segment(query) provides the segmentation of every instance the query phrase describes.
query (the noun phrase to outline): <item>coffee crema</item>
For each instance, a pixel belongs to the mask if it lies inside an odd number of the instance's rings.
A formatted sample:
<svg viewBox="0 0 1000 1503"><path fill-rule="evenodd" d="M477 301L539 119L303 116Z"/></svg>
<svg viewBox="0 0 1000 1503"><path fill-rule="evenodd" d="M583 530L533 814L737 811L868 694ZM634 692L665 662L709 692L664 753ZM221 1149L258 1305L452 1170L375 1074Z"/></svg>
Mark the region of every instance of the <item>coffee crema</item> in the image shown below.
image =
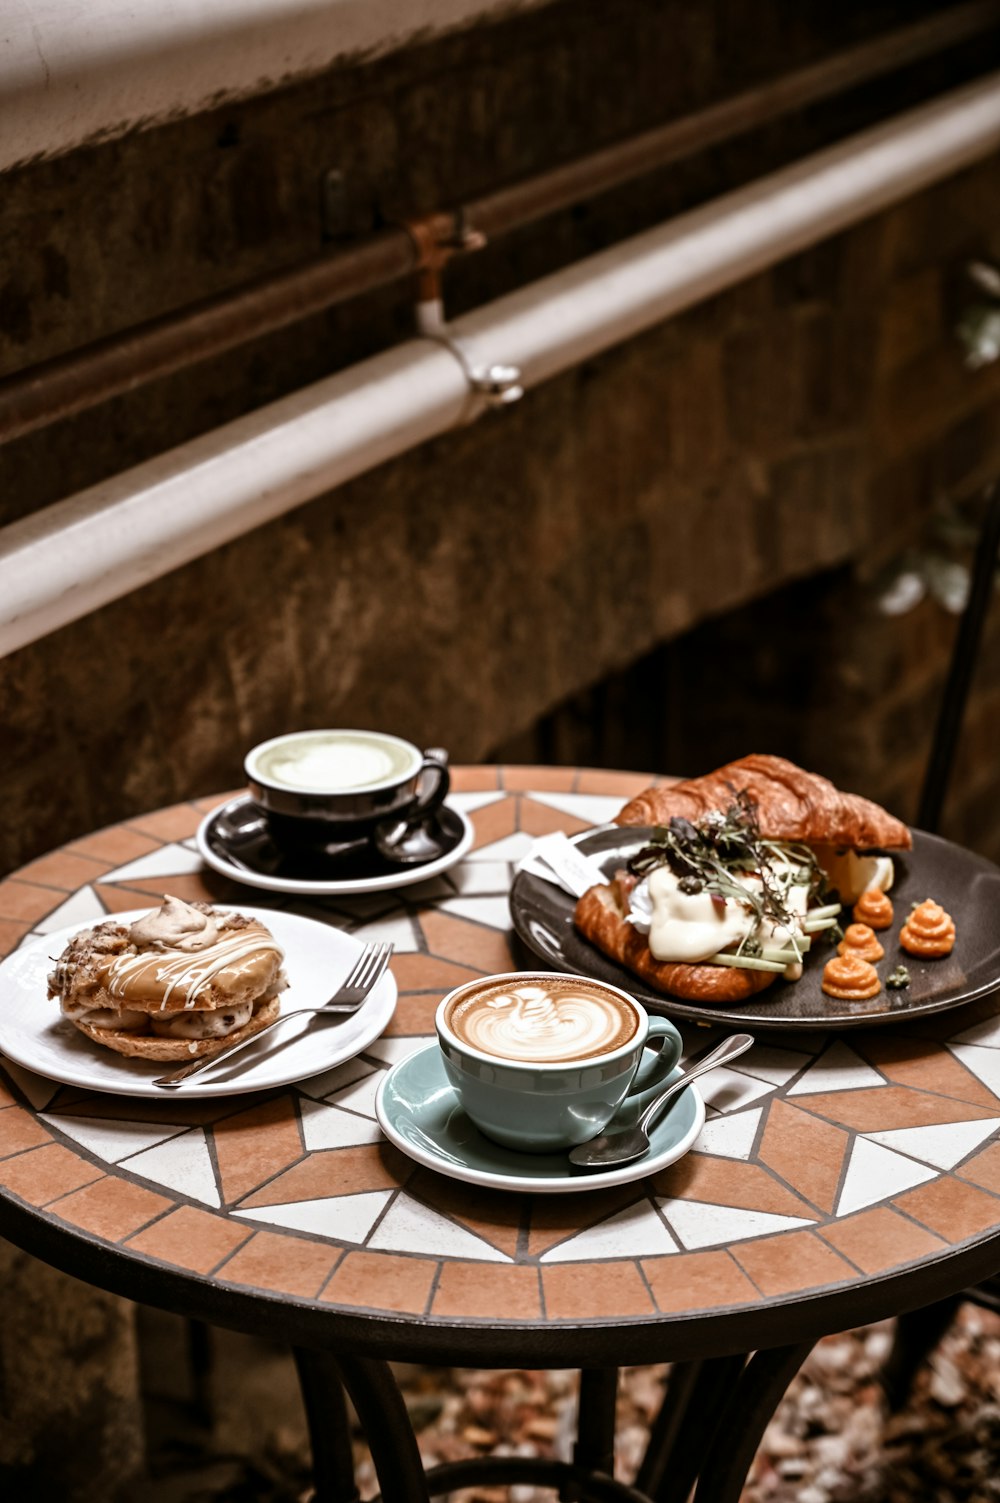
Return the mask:
<svg viewBox="0 0 1000 1503"><path fill-rule="evenodd" d="M534 1063L568 1063L609 1053L628 1043L641 1028L637 1010L625 999L601 987L571 978L554 977L551 981L527 980L522 984L494 983L463 991L447 1010L447 1024L457 1039L478 1051L506 1059Z"/></svg>
<svg viewBox="0 0 1000 1503"><path fill-rule="evenodd" d="M338 732L330 731L283 738L257 755L255 773L268 782L296 790L318 790L332 793L379 786L403 780L415 772L420 764L420 753L408 743L393 737L357 732Z"/></svg>

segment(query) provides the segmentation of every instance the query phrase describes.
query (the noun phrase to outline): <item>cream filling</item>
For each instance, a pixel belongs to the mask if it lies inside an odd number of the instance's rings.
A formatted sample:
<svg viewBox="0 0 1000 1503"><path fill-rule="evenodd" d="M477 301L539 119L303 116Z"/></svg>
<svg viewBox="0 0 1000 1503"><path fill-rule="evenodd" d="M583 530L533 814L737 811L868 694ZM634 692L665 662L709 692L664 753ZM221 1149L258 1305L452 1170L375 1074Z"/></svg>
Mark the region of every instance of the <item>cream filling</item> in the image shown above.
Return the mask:
<svg viewBox="0 0 1000 1503"><path fill-rule="evenodd" d="M247 1002L235 1006L209 1011L186 1012L166 1018L156 1014L150 1016L152 1031L159 1036L194 1039L224 1037L245 1025L253 1015L253 1002Z"/></svg>
<svg viewBox="0 0 1000 1503"><path fill-rule="evenodd" d="M64 999L61 1003L62 1013L69 1018L85 1022L90 1026L98 1029L120 1031L144 1031L148 1021L148 1014L144 1011L90 1007L80 1002Z"/></svg>
<svg viewBox="0 0 1000 1503"><path fill-rule="evenodd" d="M753 935L764 945L787 949L805 937L799 921L805 913L808 899L807 885L790 881L784 888L783 903L795 917L789 926L765 919L755 935L756 919L752 906L733 898L721 899L704 890L691 894L681 891L678 877L666 866L660 866L641 881L631 893L629 920L638 931L647 935L651 954L660 962L693 964L709 960L721 951L735 950L743 940ZM762 888L759 875L746 873L731 873L734 882L750 891ZM771 875L776 883L800 870L789 863L775 863ZM789 980L801 975L801 965L795 961L784 971Z"/></svg>
<svg viewBox="0 0 1000 1503"><path fill-rule="evenodd" d="M816 858L832 887L836 888L844 905L851 906L867 891L874 890L888 892L894 880L894 867L892 857L885 855L862 855L852 849L843 849L828 845L817 845L814 849Z"/></svg>

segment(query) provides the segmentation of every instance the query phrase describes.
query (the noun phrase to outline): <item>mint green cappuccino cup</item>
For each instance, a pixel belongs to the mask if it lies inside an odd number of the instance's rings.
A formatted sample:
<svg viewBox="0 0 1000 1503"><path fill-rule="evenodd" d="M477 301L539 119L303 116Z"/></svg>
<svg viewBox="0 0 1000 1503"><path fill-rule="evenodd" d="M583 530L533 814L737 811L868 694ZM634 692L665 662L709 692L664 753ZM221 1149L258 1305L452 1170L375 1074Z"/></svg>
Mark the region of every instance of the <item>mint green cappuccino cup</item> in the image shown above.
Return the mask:
<svg viewBox="0 0 1000 1503"><path fill-rule="evenodd" d="M452 991L441 1002L434 1022L447 1077L468 1116L485 1135L505 1146L523 1152L547 1153L571 1148L603 1132L628 1096L651 1092L663 1084L678 1063L682 1045L677 1029L665 1017L650 1017L635 999L620 989L589 978L553 972L518 972L479 978Z"/></svg>

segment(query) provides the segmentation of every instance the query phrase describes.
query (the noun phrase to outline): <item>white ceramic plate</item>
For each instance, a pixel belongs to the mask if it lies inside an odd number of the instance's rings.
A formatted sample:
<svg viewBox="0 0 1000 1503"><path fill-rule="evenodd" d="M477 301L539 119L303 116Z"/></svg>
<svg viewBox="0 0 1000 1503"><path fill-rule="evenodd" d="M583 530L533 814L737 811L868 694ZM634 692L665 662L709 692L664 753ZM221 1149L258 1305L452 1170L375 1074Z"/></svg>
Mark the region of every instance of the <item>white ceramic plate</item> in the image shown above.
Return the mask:
<svg viewBox="0 0 1000 1503"><path fill-rule="evenodd" d="M196 834L197 848L203 860L218 873L241 884L276 893L312 896L345 896L394 890L426 881L453 867L467 854L473 842L475 833L472 823L463 812L446 802L448 820L455 832L455 843L440 857L414 867L404 867L374 875L341 880L273 875L228 858L224 841L219 839L217 823L221 817L252 803L248 795L241 795L211 811L202 821Z"/></svg>
<svg viewBox="0 0 1000 1503"><path fill-rule="evenodd" d="M701 1131L705 1117L704 1101L694 1084L688 1087L652 1128L650 1152L643 1158L614 1169L582 1173L573 1169L566 1154L527 1154L500 1146L482 1135L463 1111L445 1073L437 1040L394 1065L381 1083L376 1100L376 1114L383 1132L399 1149L424 1166L455 1179L477 1185L530 1193L572 1193L636 1181L674 1162L690 1150ZM630 1112L624 1107L614 1125L631 1125L641 1106Z"/></svg>
<svg viewBox="0 0 1000 1503"><path fill-rule="evenodd" d="M26 942L0 965L0 1051L13 1061L49 1079L86 1089L161 1100L243 1094L309 1078L354 1057L383 1032L394 1012L398 989L390 970L385 973L359 1012L342 1020L295 1017L249 1046L233 1060L170 1094L152 1084L153 1078L165 1073L171 1065L125 1057L94 1043L62 1017L55 1001L46 1001L46 977L70 938L90 925L75 925ZM285 952L285 969L290 985L281 998L284 1010L326 1002L348 974L363 947L359 940L340 930L306 917L239 906L239 912L265 923ZM126 925L150 910L146 908L107 916Z"/></svg>

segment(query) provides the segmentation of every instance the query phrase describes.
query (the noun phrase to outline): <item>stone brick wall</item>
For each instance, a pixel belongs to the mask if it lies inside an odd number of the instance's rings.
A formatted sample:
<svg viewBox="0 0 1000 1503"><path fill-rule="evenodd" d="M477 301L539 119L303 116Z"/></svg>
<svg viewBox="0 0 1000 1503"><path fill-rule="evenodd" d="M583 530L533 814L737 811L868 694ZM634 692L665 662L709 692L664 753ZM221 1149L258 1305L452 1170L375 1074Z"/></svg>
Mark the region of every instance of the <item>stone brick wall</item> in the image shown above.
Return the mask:
<svg viewBox="0 0 1000 1503"><path fill-rule="evenodd" d="M379 724L471 759L526 731L556 706L696 626L818 572L872 562L898 548L938 493L996 465L998 374L963 371L950 332L955 271L968 255L1000 254L1000 160L990 161L533 392L525 402L385 467L0 662L2 871L62 840L138 810L234 785L247 746L286 727L330 723ZM455 201L561 161L936 8L932 3L848 7L629 0L618 6L559 2L537 12L28 170L5 178L0 223L0 361L10 371L316 252L320 243L319 176L330 165L344 172L347 234ZM16 518L410 334L410 289L394 287L23 440L0 454L0 522ZM454 270L447 297L454 312L476 304L967 78L992 62L983 44L940 57L505 239ZM656 754L701 765L702 755L664 741ZM854 649L836 632L831 658ZM634 763L632 736L613 755Z"/></svg>

